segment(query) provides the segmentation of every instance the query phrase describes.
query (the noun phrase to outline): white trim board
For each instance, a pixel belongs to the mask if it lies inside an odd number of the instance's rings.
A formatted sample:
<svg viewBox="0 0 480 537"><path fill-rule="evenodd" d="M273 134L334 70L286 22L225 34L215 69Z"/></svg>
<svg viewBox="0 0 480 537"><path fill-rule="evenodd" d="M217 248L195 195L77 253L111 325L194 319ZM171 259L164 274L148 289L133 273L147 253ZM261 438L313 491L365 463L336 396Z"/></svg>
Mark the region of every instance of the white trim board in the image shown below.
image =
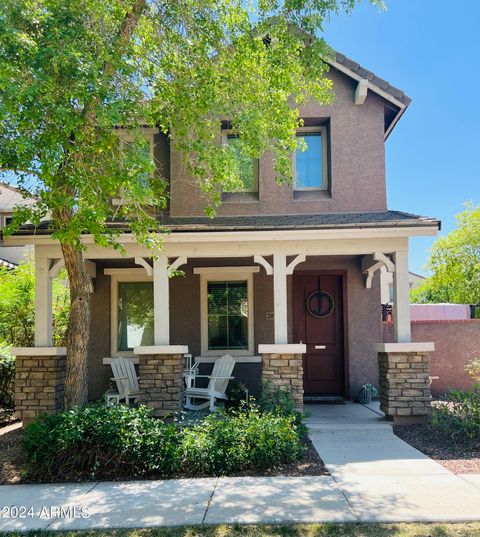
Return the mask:
<svg viewBox="0 0 480 537"><path fill-rule="evenodd" d="M67 356L67 351L66 347L14 347L9 350L13 356L32 357L42 357L63 356Z"/></svg>
<svg viewBox="0 0 480 537"><path fill-rule="evenodd" d="M261 363L262 360L262 356L233 356L234 361L237 363ZM222 356L199 356L194 358L194 363L215 363Z"/></svg>
<svg viewBox="0 0 480 537"><path fill-rule="evenodd" d="M218 276L220 274L233 274L238 276L240 274L247 274L258 273L260 269L258 266L244 266L238 265L240 266L216 267L194 267L193 272L195 274L199 274L214 275Z"/></svg>

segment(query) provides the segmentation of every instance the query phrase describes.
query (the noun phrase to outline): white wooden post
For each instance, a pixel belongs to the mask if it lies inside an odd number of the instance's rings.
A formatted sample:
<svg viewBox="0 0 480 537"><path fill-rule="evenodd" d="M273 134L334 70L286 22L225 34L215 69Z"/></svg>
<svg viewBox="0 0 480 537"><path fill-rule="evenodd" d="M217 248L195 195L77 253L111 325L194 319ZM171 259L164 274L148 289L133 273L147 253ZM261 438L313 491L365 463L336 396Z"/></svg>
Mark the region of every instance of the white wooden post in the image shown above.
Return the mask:
<svg viewBox="0 0 480 537"><path fill-rule="evenodd" d="M288 339L287 305L287 274L286 255L276 254L273 257L274 298L274 338L275 344L288 344Z"/></svg>
<svg viewBox="0 0 480 537"><path fill-rule="evenodd" d="M49 275L50 263L50 259L48 258L35 255L35 347L50 347L53 345L52 329L52 279Z"/></svg>
<svg viewBox="0 0 480 537"><path fill-rule="evenodd" d="M169 316L169 288L168 265L168 257L164 254L159 254L158 258L153 260L153 277L154 311L154 345L169 345L170 341Z"/></svg>
<svg viewBox="0 0 480 537"><path fill-rule="evenodd" d="M410 293L409 281L408 258L408 250L399 250L394 253L395 272L393 274L394 302L393 308L394 320L394 328L395 342L400 343L406 343L411 342Z"/></svg>

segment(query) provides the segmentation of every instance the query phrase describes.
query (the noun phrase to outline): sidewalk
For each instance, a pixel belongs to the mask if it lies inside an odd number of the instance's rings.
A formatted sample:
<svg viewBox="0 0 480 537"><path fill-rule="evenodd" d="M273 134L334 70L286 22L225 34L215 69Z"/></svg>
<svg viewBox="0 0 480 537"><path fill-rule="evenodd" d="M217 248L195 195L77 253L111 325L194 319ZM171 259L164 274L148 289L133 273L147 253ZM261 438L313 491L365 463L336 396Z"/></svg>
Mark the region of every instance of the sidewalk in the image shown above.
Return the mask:
<svg viewBox="0 0 480 537"><path fill-rule="evenodd" d="M292 477L218 478L157 481L99 482L77 484L0 486L0 513L4 505L27 508L26 516L0 517L0 531L14 530L120 528L227 523L334 522L480 521L480 475L456 476L393 435L391 426L376 413L359 405L349 405L309 407L311 439L333 476Z"/></svg>
<svg viewBox="0 0 480 537"><path fill-rule="evenodd" d="M358 404L350 404L326 407L308 406L310 434L313 443L327 467L358 519L365 522L456 521L480 520L480 475L455 475L393 434L392 427L373 405L370 409Z"/></svg>

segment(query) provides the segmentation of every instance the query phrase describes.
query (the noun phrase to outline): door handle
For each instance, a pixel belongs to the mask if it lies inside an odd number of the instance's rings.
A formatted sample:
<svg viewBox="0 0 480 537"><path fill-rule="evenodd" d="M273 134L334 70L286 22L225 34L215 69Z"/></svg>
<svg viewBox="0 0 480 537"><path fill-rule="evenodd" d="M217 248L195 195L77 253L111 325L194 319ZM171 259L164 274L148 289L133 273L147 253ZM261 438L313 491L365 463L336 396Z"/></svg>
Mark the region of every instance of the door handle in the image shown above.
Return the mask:
<svg viewBox="0 0 480 537"><path fill-rule="evenodd" d="M322 350L326 349L326 345L315 345L315 349L318 350Z"/></svg>

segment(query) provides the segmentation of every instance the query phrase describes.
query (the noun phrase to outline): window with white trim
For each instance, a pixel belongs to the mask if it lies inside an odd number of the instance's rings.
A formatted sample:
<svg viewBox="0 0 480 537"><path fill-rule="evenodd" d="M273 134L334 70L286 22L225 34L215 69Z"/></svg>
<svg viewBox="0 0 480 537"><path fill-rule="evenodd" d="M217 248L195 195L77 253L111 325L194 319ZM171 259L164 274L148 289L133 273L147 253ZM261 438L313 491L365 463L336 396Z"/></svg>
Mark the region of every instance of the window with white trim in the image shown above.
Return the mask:
<svg viewBox="0 0 480 537"><path fill-rule="evenodd" d="M136 274L134 268L131 274L111 275L111 350L112 356L127 355L133 354L133 349L137 346L146 346L153 345L154 339L154 318L153 295L153 285L152 278L147 276L143 277Z"/></svg>
<svg viewBox="0 0 480 537"><path fill-rule="evenodd" d="M297 138L301 139L306 146L304 151L298 149L293 156L293 165L294 187L296 191L328 190L328 171L327 148L327 131L326 127L306 127L301 129L297 133Z"/></svg>
<svg viewBox="0 0 480 537"><path fill-rule="evenodd" d="M248 281L208 281L207 286L208 343L208 350L248 350Z"/></svg>
<svg viewBox="0 0 480 537"><path fill-rule="evenodd" d="M238 267L238 272L232 266L230 272L215 272L214 267L194 269L195 273L201 273L201 340L202 354L208 356L221 355L227 353L234 355L253 355L254 331L253 302L253 270L246 270L242 273L242 267ZM259 267L250 267L255 270Z"/></svg>

